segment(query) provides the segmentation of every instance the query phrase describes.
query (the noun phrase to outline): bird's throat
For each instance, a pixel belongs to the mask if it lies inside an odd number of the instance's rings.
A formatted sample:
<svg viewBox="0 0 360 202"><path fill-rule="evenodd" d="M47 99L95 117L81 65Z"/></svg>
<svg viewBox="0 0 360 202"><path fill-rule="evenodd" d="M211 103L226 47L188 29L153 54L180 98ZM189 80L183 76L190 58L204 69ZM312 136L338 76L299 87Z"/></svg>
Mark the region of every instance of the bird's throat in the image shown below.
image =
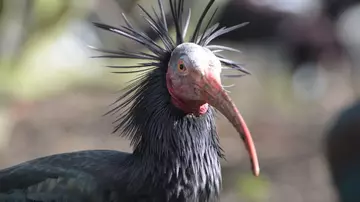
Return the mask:
<svg viewBox="0 0 360 202"><path fill-rule="evenodd" d="M208 103L202 103L195 101L184 101L174 96L171 96L171 101L174 106L182 110L184 113L189 114L193 114L197 116L199 116L205 114L208 110Z"/></svg>
<svg viewBox="0 0 360 202"><path fill-rule="evenodd" d="M208 103L204 102L205 101L188 100L184 100L178 97L174 92L174 88L172 87L170 79L168 77L166 78L167 88L169 93L171 97L171 101L174 106L181 110L186 114L193 114L197 116L199 116L205 114L208 110L209 106Z"/></svg>

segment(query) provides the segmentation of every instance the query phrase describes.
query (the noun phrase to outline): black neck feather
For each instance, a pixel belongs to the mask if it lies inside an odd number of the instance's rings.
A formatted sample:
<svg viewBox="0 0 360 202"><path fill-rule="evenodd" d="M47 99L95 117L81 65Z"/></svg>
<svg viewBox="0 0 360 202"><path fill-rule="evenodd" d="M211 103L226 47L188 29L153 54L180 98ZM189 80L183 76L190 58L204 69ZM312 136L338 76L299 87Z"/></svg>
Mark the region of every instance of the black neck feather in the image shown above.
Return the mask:
<svg viewBox="0 0 360 202"><path fill-rule="evenodd" d="M128 92L133 91L133 95L122 97L121 102L114 110L116 111L126 106L126 111L121 114L116 129L122 129L122 135L130 138L134 148L133 156L130 160L132 170L129 177L129 183L136 192L146 195L150 192L157 194L156 201L217 201L219 196L221 185L221 178L220 159L223 155L220 147L216 129L214 116L215 111L211 108L205 114L198 117L186 114L172 104L170 95L167 90L165 73L160 67L134 81L133 85L129 86ZM148 186L141 186L150 184L154 187L150 191ZM135 185L131 179L137 179Z"/></svg>
<svg viewBox="0 0 360 202"><path fill-rule="evenodd" d="M173 155L184 155L185 151L194 152L200 152L209 148L218 154L215 158L222 157L222 151L219 144L214 117L214 110L210 107L207 113L199 117L187 114L174 106L171 102L171 98L166 86L166 78L164 68L157 68L139 77L128 86L127 91L118 101L121 102L111 112L116 112L124 108L124 110L116 121L115 131L122 130L122 135L130 139L133 146L135 155L150 157L160 159L164 159L173 158Z"/></svg>

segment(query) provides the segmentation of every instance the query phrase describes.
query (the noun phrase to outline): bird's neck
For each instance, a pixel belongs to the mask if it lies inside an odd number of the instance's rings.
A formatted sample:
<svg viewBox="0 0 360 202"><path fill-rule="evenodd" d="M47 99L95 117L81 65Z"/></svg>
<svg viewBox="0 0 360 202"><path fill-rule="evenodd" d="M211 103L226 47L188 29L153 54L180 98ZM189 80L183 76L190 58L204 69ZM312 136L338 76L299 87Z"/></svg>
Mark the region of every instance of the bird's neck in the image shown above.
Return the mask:
<svg viewBox="0 0 360 202"><path fill-rule="evenodd" d="M134 147L134 151L131 160L135 170L141 169L141 172L136 172L136 175L143 175L144 182L138 182L135 186L149 183L163 191L165 186L172 190L165 193L173 193L172 197L180 197L179 194L191 193L196 198L196 194L199 193L205 194L207 198L211 195L218 195L221 183L220 159L222 156L222 151L219 144L214 117L214 111L210 106L206 113L197 117L185 114L184 112L172 104L170 95L167 89L165 74L162 70L155 70L130 87L129 91L136 92L126 100L122 106L132 103L128 108L127 112L123 113L119 120L119 128L123 129L122 134L130 138Z"/></svg>
<svg viewBox="0 0 360 202"><path fill-rule="evenodd" d="M158 162L162 162L167 163L172 160L177 159L190 158L185 161L195 161L207 155L213 155L212 158L217 159L222 156L219 144L214 117L214 111L211 107L205 114L199 116L187 115L180 112L180 109L169 105L169 109L162 112L158 117L154 117L146 124L148 133L143 135L134 150L134 154L147 157Z"/></svg>
<svg viewBox="0 0 360 202"><path fill-rule="evenodd" d="M210 106L203 115L195 116L186 113L173 104L170 94L167 87L166 72L159 68L141 77L137 78L133 84L129 85L128 90L125 94L126 96L118 100L122 102L112 112L117 112L121 109L126 107L126 111L122 112L116 122L117 123L116 130L122 129L122 135L130 138L131 142L134 147L134 155L142 155L156 159L161 160L171 159L178 156L183 157L185 153L194 155L201 154L205 151L217 153L214 158L221 156L221 150L218 139L214 117L214 111Z"/></svg>
<svg viewBox="0 0 360 202"><path fill-rule="evenodd" d="M159 122L155 118L153 123L148 123L156 128L162 126L162 132L154 133L150 133L146 136L144 136L136 148L133 154L137 160L136 167L141 167L145 169L142 172L151 183L155 187L154 190L165 189L168 191L163 193L160 190L160 194L166 194L169 201L177 201L182 198L192 199L183 201L211 201L214 199L218 199L221 187L221 174L220 159L222 155L216 131L212 108L209 108L208 112L199 117L191 116L172 116L169 114L163 114L167 119L163 122ZM148 180L142 184L149 184Z"/></svg>
<svg viewBox="0 0 360 202"><path fill-rule="evenodd" d="M190 158L185 161L196 161L198 157L200 161L204 155L212 155L212 159L217 159L222 155L216 130L216 126L213 109L207 106L205 111L201 114L196 115L188 114L174 104L171 94L168 90L167 81L166 77L163 72L158 71L154 71L145 79L143 84L144 88L139 92L139 96L135 99L134 104L130 112L133 125L137 124L133 134L132 142L136 141L134 150L134 154L141 156L143 155L156 161L165 163L172 159L183 158Z"/></svg>

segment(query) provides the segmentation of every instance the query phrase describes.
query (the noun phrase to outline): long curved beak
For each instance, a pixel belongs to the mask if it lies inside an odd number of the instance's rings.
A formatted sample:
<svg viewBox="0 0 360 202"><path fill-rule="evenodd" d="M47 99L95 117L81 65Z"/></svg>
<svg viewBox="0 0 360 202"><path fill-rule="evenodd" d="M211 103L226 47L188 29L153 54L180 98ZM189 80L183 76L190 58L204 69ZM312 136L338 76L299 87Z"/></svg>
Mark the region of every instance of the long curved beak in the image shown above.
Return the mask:
<svg viewBox="0 0 360 202"><path fill-rule="evenodd" d="M253 142L252 137L248 128L243 118L239 112L237 108L229 96L223 88L220 82L220 79L214 76L211 72L207 72L203 78L204 85L202 93L204 100L212 106L221 112L232 124L240 135L243 141L248 152L251 163L252 171L255 176L259 176L260 170L257 155L256 149Z"/></svg>

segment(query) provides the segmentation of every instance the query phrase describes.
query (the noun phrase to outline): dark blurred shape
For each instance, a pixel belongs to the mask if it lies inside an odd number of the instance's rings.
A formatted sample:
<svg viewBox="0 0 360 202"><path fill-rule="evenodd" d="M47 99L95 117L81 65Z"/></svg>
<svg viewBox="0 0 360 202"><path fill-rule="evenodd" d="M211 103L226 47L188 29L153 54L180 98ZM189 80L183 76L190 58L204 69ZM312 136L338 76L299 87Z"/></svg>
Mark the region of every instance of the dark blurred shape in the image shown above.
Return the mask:
<svg viewBox="0 0 360 202"><path fill-rule="evenodd" d="M343 13L348 9L358 3L360 3L360 0L323 0L324 8L324 13L326 13L329 18L334 21L338 19L342 13Z"/></svg>
<svg viewBox="0 0 360 202"><path fill-rule="evenodd" d="M221 39L237 41L256 41L267 40L281 45L286 51L293 65L291 69L296 69L306 63L312 63L322 59L327 60L331 60L339 58L342 53L341 47L338 42L333 25L333 21L328 18L326 13L321 13L317 16L311 18L293 13L277 10L267 6L263 6L255 5L251 0L231 0L223 11L220 17L219 22L224 25L228 25L245 21L250 21L249 25L243 29L224 36Z"/></svg>
<svg viewBox="0 0 360 202"><path fill-rule="evenodd" d="M286 16L286 13L275 11L273 9L266 7L260 7L251 3L250 1L246 0L231 0L224 8L220 15L218 20L220 24L226 26L230 26L234 23L236 24L242 22L250 22L247 26L240 30L237 30L221 37L219 39L233 40L235 41L268 40L276 38L278 34L277 27Z"/></svg>
<svg viewBox="0 0 360 202"><path fill-rule="evenodd" d="M326 138L325 143L326 158L328 162L332 179L339 196L341 202L360 202L360 100L341 112L338 117L328 130L325 137Z"/></svg>

